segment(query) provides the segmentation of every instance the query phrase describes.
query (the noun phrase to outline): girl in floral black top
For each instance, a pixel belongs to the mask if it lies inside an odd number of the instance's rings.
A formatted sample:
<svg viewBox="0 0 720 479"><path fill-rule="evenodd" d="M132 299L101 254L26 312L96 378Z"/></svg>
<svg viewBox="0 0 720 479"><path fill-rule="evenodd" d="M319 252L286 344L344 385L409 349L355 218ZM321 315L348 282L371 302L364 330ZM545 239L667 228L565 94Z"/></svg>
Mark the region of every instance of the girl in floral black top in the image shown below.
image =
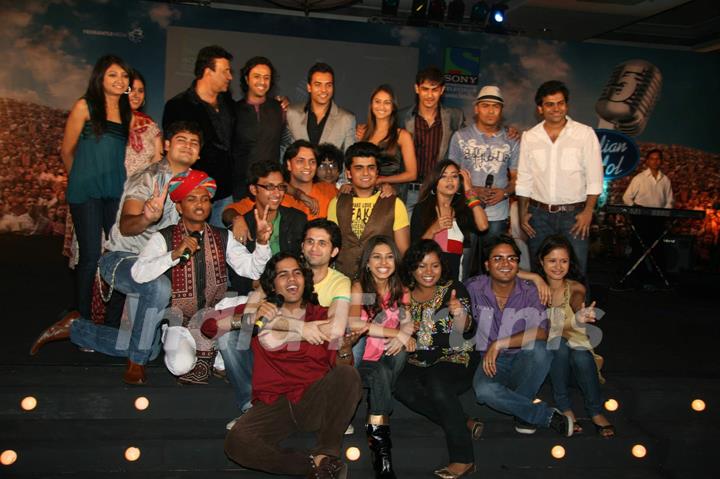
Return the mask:
<svg viewBox="0 0 720 479"><path fill-rule="evenodd" d="M433 240L420 240L405 253L404 264L407 285L411 291L410 309L416 332L416 351L408 355L408 362L397 382L395 396L408 407L442 427L445 433L450 462L446 467L435 471L435 477L446 478L462 477L475 470L472 439L480 436L482 424L465 416L459 396L471 387L473 375L478 363L478 358L469 339L475 334L469 295L462 283L447 279L447 269L443 263L441 247Z"/></svg>

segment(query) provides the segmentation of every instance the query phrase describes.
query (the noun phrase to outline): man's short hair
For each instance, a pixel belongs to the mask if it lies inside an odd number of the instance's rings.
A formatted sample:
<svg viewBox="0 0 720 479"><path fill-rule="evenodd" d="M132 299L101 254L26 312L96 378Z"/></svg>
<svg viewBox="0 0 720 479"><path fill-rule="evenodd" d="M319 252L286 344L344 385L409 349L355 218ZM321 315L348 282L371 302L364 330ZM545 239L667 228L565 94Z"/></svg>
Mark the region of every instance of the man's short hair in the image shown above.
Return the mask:
<svg viewBox="0 0 720 479"><path fill-rule="evenodd" d="M276 71L272 63L268 58L260 56L256 56L249 59L242 68L240 79L240 85L243 92L247 93L249 87L246 78L251 70L258 65L265 65L271 70L271 78L269 87L267 91L269 92L274 89L276 78Z"/></svg>
<svg viewBox="0 0 720 479"><path fill-rule="evenodd" d="M209 68L214 71L216 59L221 58L227 59L230 63L233 59L233 55L223 48L217 45L210 45L202 48L198 53L195 64L194 70L195 78L197 79L201 79L206 68Z"/></svg>
<svg viewBox="0 0 720 479"><path fill-rule="evenodd" d="M334 145L330 143L322 143L317 147L318 151L317 161L319 167L319 164L327 160L331 161L331 162L337 166L338 172L342 172L344 164L344 155L342 151Z"/></svg>
<svg viewBox="0 0 720 479"><path fill-rule="evenodd" d="M519 257L521 256L521 251L514 239L510 236L506 234L492 236L485 240L485 245L483 249L483 259L488 260L492 252L497 246L503 245L507 245L511 246L515 255Z"/></svg>
<svg viewBox="0 0 720 479"><path fill-rule="evenodd" d="M542 84L538 89L535 96L535 102L537 106L541 106L543 101L544 97L558 93L562 93L566 102L569 102L569 91L567 87L563 82L556 80L551 80Z"/></svg>
<svg viewBox="0 0 720 479"><path fill-rule="evenodd" d="M308 141L303 139L300 139L295 141L287 147L283 156L283 163L285 166L288 161L297 156L301 148L307 148L311 150L316 160L318 159L319 155L318 149L315 145Z"/></svg>
<svg viewBox="0 0 720 479"><path fill-rule="evenodd" d="M309 69L307 77L307 83L310 84L312 80L312 76L316 73L328 73L332 75L334 82L334 70L329 64L321 62L316 63Z"/></svg>
<svg viewBox="0 0 720 479"><path fill-rule="evenodd" d="M249 170L248 186L249 185L257 184L258 180L266 177L272 173L277 172L282 175L283 171L281 165L274 161L259 161L252 164Z"/></svg>
<svg viewBox="0 0 720 479"><path fill-rule="evenodd" d="M313 274L312 270L303 263L298 256L293 253L281 251L272 256L268 261L262 274L259 279L260 284L267 297L275 297L277 293L275 289L274 281L277 277L276 266L280 261L290 258L294 259L302 271L305 282L302 297L303 304L312 303L317 304L317 297L314 291Z"/></svg>
<svg viewBox="0 0 720 479"><path fill-rule="evenodd" d="M345 153L345 169L348 170L351 168L353 158L360 157L373 157L377 163L378 159L381 154L380 148L375 144L368 142L357 142L350 146Z"/></svg>
<svg viewBox="0 0 720 479"><path fill-rule="evenodd" d="M332 246L340 249L342 246L342 236L340 228L336 223L331 221L326 218L316 218L306 223L303 233L303 240L310 229L316 228L325 230L330 236Z"/></svg>
<svg viewBox="0 0 720 479"><path fill-rule="evenodd" d="M165 130L165 139L169 141L176 135L181 132L186 132L191 133L197 135L201 146L202 146L203 142L203 133L198 123L194 121L187 121L182 120L171 123Z"/></svg>
<svg viewBox="0 0 720 479"><path fill-rule="evenodd" d="M663 151L657 148L653 148L646 153L645 157L647 160L651 154L656 153L657 153L662 161L664 158Z"/></svg>
<svg viewBox="0 0 720 479"><path fill-rule="evenodd" d="M445 84L445 78L443 74L439 68L435 66L431 66L419 71L416 75L415 84L419 85L426 81L432 83L436 83L442 86Z"/></svg>

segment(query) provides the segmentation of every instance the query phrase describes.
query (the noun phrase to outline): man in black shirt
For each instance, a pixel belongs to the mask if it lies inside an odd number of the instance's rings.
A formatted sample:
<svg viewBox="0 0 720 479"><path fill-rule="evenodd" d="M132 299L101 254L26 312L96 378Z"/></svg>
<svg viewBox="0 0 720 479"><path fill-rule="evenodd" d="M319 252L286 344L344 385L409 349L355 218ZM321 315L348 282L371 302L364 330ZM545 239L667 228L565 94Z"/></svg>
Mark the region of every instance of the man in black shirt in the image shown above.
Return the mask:
<svg viewBox="0 0 720 479"><path fill-rule="evenodd" d="M229 89L232 78L231 63L233 56L220 46L212 45L201 49L198 53L194 69L195 79L190 87L169 100L165 105L162 122L163 130L176 121L195 121L200 127L204 138L199 159L194 167L205 172L216 180L218 189L213 202L213 209L209 223L215 226L222 227L221 215L224 207L232 201L233 161L231 153L233 131L235 127L235 115L233 102Z"/></svg>

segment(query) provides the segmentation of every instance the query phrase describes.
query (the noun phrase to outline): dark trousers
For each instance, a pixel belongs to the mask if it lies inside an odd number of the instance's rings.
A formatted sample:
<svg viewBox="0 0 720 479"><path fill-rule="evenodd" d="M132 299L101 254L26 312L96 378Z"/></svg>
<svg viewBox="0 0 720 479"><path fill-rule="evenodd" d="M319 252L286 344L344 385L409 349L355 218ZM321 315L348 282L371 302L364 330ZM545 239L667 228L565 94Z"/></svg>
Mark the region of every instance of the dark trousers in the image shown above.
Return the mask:
<svg viewBox="0 0 720 479"><path fill-rule="evenodd" d="M393 356L389 356L384 354L376 361L369 361L363 360L357 367L362 379L363 386L368 389L368 414L373 415L388 415L392 413L393 407L393 393L397 379L405 365L407 353L404 350Z"/></svg>
<svg viewBox="0 0 720 479"><path fill-rule="evenodd" d="M361 396L361 383L357 370L351 366L339 365L334 368L325 376L307 389L299 402L292 404L283 396L271 405L256 401L251 409L239 418L237 423L228 434L225 441L225 453L234 461L245 467L277 474L300 475L306 474L310 468L309 454L321 454L339 457L344 433L354 413ZM281 448L279 443L297 431L317 433L317 444L311 453Z"/></svg>
<svg viewBox="0 0 720 479"><path fill-rule="evenodd" d="M449 456L449 462L468 463L474 462L473 448L471 434L466 425L467 418L464 412L459 397L472 386L472 379L479 361L479 354L472 352L469 367L458 364L442 362L429 367L419 367L408 363L397 381L395 397L413 411L424 416L442 428L444 432Z"/></svg>
<svg viewBox="0 0 720 479"><path fill-rule="evenodd" d="M79 248L79 255L77 269L77 286L76 291L78 309L83 318L90 319L93 282L101 253L102 245L102 236L103 230L107 235L115 221L120 199L96 199L92 198L82 203L70 203L70 209Z"/></svg>

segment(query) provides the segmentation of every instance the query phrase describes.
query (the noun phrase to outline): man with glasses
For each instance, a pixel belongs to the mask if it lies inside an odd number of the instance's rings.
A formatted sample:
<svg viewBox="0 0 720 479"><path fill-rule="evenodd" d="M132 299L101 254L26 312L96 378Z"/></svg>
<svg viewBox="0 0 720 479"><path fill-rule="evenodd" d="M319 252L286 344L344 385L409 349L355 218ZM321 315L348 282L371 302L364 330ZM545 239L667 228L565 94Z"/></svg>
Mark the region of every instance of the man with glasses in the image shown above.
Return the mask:
<svg viewBox="0 0 720 479"><path fill-rule="evenodd" d="M245 244L249 251L253 253L255 246L256 225L254 209L263 216L267 211L267 221L272 224L273 229L269 244L273 255L281 251L299 255L303 232L307 219L305 214L293 208L289 208L281 205L289 185L284 180L281 165L275 162L257 162L251 166L248 181L249 192L254 199L255 205L253 209L243 214L238 203L230 205L223 214L223 223L231 229L242 218L247 225L248 231L248 237L235 237L239 241ZM251 280L242 277L237 281L233 278L233 287L241 294L247 294L252 288Z"/></svg>
<svg viewBox="0 0 720 479"><path fill-rule="evenodd" d="M490 239L487 243L485 253L487 275L474 276L465 282L473 307L473 315L478 324L475 339L475 346L482 356L482 363L475 373L473 385L477 401L515 418L515 429L520 434L533 434L538 427L550 427L565 436L571 436L573 431L573 421L558 410L550 407L544 402L533 402L549 371L553 355L547 348L548 324L544 307L541 303L534 285L518 278L520 251L513 239L505 234Z"/></svg>

